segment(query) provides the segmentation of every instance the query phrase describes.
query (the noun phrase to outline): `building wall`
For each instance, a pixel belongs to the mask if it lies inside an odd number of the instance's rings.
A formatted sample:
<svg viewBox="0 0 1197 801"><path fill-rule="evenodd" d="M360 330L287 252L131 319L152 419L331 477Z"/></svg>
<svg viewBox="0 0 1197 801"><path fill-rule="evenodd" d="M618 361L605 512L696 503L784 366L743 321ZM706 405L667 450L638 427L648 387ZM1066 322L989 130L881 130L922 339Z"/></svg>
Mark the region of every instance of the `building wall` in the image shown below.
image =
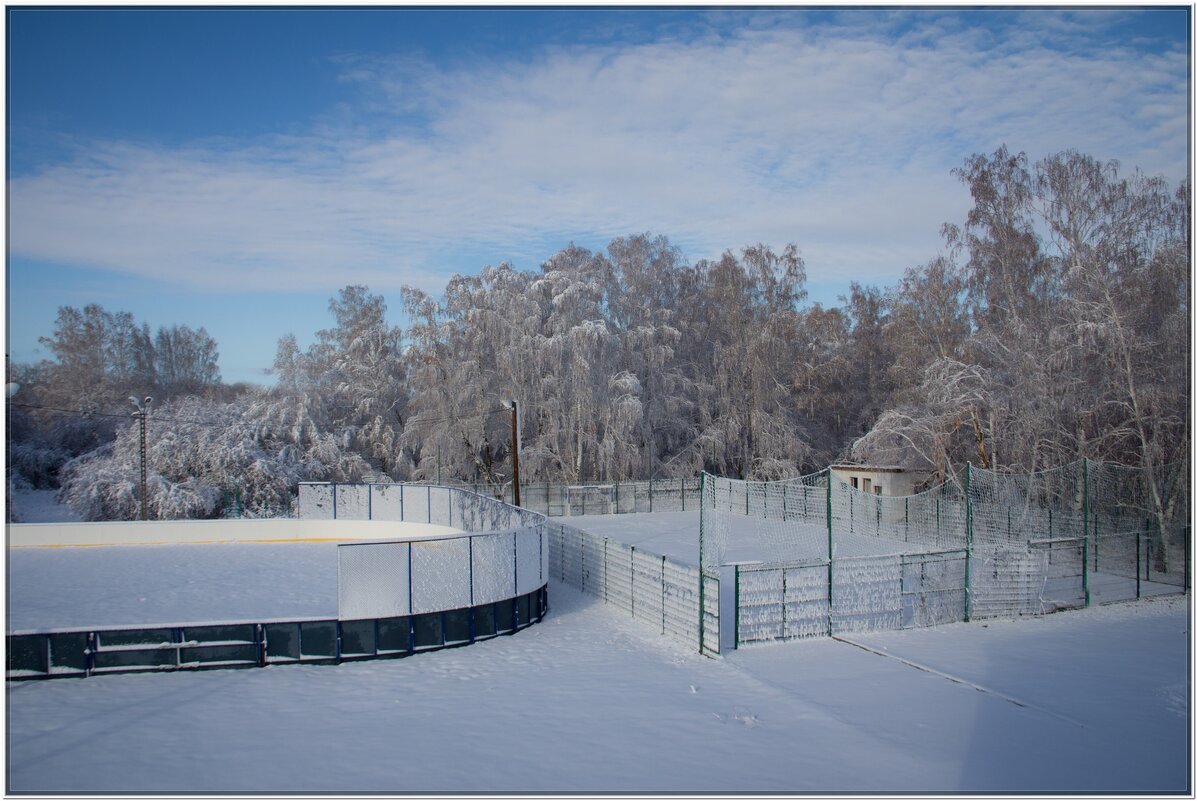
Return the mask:
<svg viewBox="0 0 1197 801"><path fill-rule="evenodd" d="M916 485L922 482L926 477L924 473L908 471L898 468L873 468L866 466L831 466L832 475L850 486L855 477L858 490L876 493L876 487L881 486L881 495L892 496L905 496L914 494Z"/></svg>

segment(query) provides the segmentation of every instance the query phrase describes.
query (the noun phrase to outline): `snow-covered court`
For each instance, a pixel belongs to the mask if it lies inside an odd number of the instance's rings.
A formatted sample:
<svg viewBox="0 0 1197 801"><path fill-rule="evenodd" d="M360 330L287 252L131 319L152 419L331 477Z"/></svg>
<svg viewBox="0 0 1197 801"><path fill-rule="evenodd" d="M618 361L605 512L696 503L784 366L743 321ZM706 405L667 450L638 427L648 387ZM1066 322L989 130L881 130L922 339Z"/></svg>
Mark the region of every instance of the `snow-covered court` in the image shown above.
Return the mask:
<svg viewBox="0 0 1197 801"><path fill-rule="evenodd" d="M1024 619L753 646L713 660L663 638L566 585L550 583L550 613L541 624L512 636L396 660L7 683L7 791L11 793L580 792L1030 792L1183 793L1191 791L1189 598L1173 597ZM152 620L326 613L335 610L335 567L329 545L132 546L9 552L8 628L148 622ZM78 588L57 596L53 586Z"/></svg>

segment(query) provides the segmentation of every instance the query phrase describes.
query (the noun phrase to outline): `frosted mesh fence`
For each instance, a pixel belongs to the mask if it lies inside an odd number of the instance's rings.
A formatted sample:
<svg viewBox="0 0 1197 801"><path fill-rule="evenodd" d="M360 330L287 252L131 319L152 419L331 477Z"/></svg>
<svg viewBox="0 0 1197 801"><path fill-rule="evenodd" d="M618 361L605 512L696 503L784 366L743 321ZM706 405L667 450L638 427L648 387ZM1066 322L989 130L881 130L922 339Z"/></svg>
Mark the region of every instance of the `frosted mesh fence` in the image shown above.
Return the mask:
<svg viewBox="0 0 1197 801"><path fill-rule="evenodd" d="M671 479L665 478L648 481L632 481L595 484L568 484L534 483L521 485L521 507L552 517L597 514L615 514L694 510L698 508L700 479L693 477ZM499 488L484 484L465 485L480 495L499 498L513 505L513 489L509 484Z"/></svg>
<svg viewBox="0 0 1197 801"><path fill-rule="evenodd" d="M325 483L300 483L298 487L298 514L301 519L326 520L334 519L334 485Z"/></svg>
<svg viewBox="0 0 1197 801"><path fill-rule="evenodd" d="M699 608L699 570L694 567L673 562L662 556L572 527L549 522L545 528L549 549L547 567L553 577L621 609L631 617L665 635L699 649L701 640ZM718 581L707 588L714 596L714 617L707 622L714 627L713 641L717 652L718 634Z"/></svg>
<svg viewBox="0 0 1197 801"><path fill-rule="evenodd" d="M1004 617L1039 614L1045 611L1043 596L1047 577L1046 554L1022 548L980 545L971 549L971 618Z"/></svg>
<svg viewBox="0 0 1197 801"><path fill-rule="evenodd" d="M517 588L517 595L523 595L544 585L547 580L545 565L547 561L547 551L544 547L543 536L543 527L518 529L515 533L516 539L514 556Z"/></svg>
<svg viewBox="0 0 1197 801"><path fill-rule="evenodd" d="M404 616L411 613L409 579L410 543L367 543L338 548L338 614L341 619L379 618Z"/></svg>
<svg viewBox="0 0 1197 801"><path fill-rule="evenodd" d="M403 521L404 517L403 503L403 485L392 485L382 484L380 485L369 485L369 490L371 494L371 518L381 520Z"/></svg>
<svg viewBox="0 0 1197 801"><path fill-rule="evenodd" d="M545 540L543 516L462 489L421 485L355 485L305 484L300 486L300 512L322 518L345 515L353 519L388 520L449 526L471 532L465 536L396 542L349 543L338 547L339 618L345 620L392 617L471 608L529 595L546 586L548 571L548 545Z"/></svg>
<svg viewBox="0 0 1197 801"><path fill-rule="evenodd" d="M371 493L369 485L355 484L336 484L335 489L335 515L337 519L358 520L366 520L371 519Z"/></svg>
<svg viewBox="0 0 1197 801"><path fill-rule="evenodd" d="M737 644L759 641L794 639L815 636L826 636L829 632L828 567L825 561L810 564L744 565L738 567L735 586L738 614L735 624Z"/></svg>
<svg viewBox="0 0 1197 801"><path fill-rule="evenodd" d="M488 536L473 538L473 566L474 604L490 603L517 596L515 585L515 571L511 568L513 556L515 552L515 531L492 534Z"/></svg>
<svg viewBox="0 0 1197 801"><path fill-rule="evenodd" d="M470 537L457 539L411 542L411 564L412 612L416 614L472 606L471 599L472 592L471 575Z"/></svg>
<svg viewBox="0 0 1197 801"><path fill-rule="evenodd" d="M432 487L415 485L400 485L403 497L403 515L402 520L406 522L422 522L431 523L430 510L431 506L430 499Z"/></svg>

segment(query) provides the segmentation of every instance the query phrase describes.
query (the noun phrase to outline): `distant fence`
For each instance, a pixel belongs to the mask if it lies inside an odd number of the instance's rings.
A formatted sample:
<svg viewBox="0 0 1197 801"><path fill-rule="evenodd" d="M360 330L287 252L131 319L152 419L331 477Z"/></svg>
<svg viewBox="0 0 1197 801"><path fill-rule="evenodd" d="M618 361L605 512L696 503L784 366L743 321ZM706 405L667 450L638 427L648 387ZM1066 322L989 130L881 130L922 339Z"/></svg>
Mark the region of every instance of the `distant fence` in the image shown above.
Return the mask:
<svg viewBox="0 0 1197 801"><path fill-rule="evenodd" d="M7 678L43 678L123 672L242 667L406 656L420 651L465 644L519 630L542 620L547 611L548 548L544 516L457 488L404 485L301 484L299 508L308 520L382 520L451 526L469 533L338 544L338 618L191 623L145 627L96 627L8 633Z"/></svg>
<svg viewBox="0 0 1197 801"><path fill-rule="evenodd" d="M735 565L735 642L740 643L828 635L840 632L918 627L975 619L1041 614L1061 609L1189 590L1190 582L1187 464L1169 465L1155 473L1084 461L1038 474L1008 475L966 468L964 487L949 482L913 497L881 496L857 490L834 478L828 470L788 481L750 482L704 475L699 557L705 574L722 569L729 546L747 536L764 556L759 562Z"/></svg>
<svg viewBox="0 0 1197 801"><path fill-rule="evenodd" d="M655 553L566 525L550 522L546 528L548 533L550 575L625 612L632 618L658 633L689 645L705 653L719 653L719 577L704 579L698 567L675 562Z"/></svg>
<svg viewBox="0 0 1197 801"><path fill-rule="evenodd" d="M657 479L643 481L595 482L580 484L553 483L549 482L521 484L521 507L550 517L577 516L595 514L620 514L674 511L698 511L700 500L700 477L691 478ZM497 488L488 484L466 484L464 486L480 494L497 498L514 505L513 488L509 483Z"/></svg>

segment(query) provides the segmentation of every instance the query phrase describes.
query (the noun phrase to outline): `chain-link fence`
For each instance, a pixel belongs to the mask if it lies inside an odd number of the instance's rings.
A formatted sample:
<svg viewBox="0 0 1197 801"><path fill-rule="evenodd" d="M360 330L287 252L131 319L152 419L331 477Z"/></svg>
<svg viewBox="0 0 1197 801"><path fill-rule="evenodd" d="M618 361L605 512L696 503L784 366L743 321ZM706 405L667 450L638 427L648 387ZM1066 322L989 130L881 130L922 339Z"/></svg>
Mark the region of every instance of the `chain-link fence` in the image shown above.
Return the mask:
<svg viewBox="0 0 1197 801"><path fill-rule="evenodd" d="M635 481L582 483L570 484L546 482L520 485L520 507L552 517L559 517L604 514L646 513L668 511L697 511L700 501L699 492L700 478L688 478ZM514 504L514 487L509 483L499 487L489 484L463 484L462 486L476 493Z"/></svg>
<svg viewBox="0 0 1197 801"><path fill-rule="evenodd" d="M1060 609L1188 590L1190 580L1188 462L1145 471L1084 460L1058 469L1013 475L966 467L963 486L952 480L913 496L883 496L854 489L827 470L787 481L753 482L703 475L699 559L704 573L716 575L724 565L735 565L736 643L797 638L852 631L916 627L981 618L1039 614Z"/></svg>
<svg viewBox="0 0 1197 801"><path fill-rule="evenodd" d="M611 605L659 633L709 653L718 653L719 634L718 579L704 582L699 569L637 547L570 526L552 522L546 525L549 547L549 568L551 576ZM704 603L709 593L714 601Z"/></svg>

